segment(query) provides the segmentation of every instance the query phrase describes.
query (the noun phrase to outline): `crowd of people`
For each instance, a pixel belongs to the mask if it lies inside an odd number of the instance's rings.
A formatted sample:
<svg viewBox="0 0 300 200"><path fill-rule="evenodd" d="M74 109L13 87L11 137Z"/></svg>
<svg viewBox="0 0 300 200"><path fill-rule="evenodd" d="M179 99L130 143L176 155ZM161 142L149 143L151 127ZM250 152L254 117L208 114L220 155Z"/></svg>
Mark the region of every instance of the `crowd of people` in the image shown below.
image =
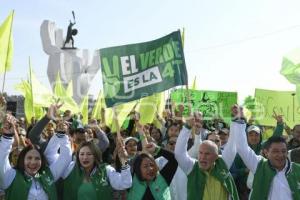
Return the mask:
<svg viewBox="0 0 300 200"><path fill-rule="evenodd" d="M11 200L61 200L94 200L99 199L128 200L192 200L196 199L213 200L241 199L266 200L300 200L300 164L300 133L300 124L290 129L284 124L284 116L274 115L274 133L269 139L263 141L264 127L247 120L244 116L242 107L236 105L232 106L232 120L229 124L218 118L207 121L201 112L191 112L188 117L183 117L182 104L177 108L165 109L163 117L157 116L155 125L151 123L142 125L134 110L128 117L129 121L128 126L117 129L117 133L113 133L104 120L89 119L89 124L82 124L80 117L76 116L69 110L64 111L63 115L58 114L61 104L57 103L49 106L47 113L43 118L37 121L33 119L30 123L26 123L24 118L16 119L6 108L5 98L1 98L0 103L1 110L0 169L0 189L2 193L2 199ZM285 128L288 135L283 135Z"/></svg>

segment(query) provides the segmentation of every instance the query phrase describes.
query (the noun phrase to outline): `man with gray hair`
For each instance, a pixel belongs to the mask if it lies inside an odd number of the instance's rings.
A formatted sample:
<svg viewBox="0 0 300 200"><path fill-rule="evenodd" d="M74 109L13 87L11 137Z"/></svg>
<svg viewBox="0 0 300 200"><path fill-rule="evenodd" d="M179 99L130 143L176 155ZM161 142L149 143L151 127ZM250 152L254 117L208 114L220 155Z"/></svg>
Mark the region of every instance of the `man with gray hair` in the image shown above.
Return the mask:
<svg viewBox="0 0 300 200"><path fill-rule="evenodd" d="M236 187L233 178L230 173L229 169L234 159L236 152L235 145L232 145L233 141L229 139L222 156L218 156L218 149L217 145L213 142L207 140L201 143L199 149L198 160L192 158L188 155L187 150L187 142L190 136L192 127L194 126L194 117L190 117L187 122L182 129L177 140L175 148L175 156L181 169L184 171L187 176L188 180L187 189L187 200L198 199L205 199L203 200L211 199L226 200L229 198L233 200L239 199Z"/></svg>

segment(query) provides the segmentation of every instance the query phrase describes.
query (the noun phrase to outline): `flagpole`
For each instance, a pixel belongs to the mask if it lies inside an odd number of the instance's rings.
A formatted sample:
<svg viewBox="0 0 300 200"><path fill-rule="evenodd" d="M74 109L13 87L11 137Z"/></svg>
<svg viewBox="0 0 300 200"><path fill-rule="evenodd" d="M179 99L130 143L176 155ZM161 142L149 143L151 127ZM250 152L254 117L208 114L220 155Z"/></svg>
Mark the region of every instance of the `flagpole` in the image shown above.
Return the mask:
<svg viewBox="0 0 300 200"><path fill-rule="evenodd" d="M115 122L117 134L117 139L121 139L122 137L120 131L120 125L119 124L117 112L115 106L113 108L113 122Z"/></svg>
<svg viewBox="0 0 300 200"><path fill-rule="evenodd" d="M186 91L187 99L188 107L188 111L189 113L188 112L189 116L191 113L190 100L189 89L188 84L188 80L187 78ZM185 29L183 26L183 29L181 37L182 37L181 40L182 44L182 48L184 51L185 33Z"/></svg>
<svg viewBox="0 0 300 200"><path fill-rule="evenodd" d="M31 98L32 102L31 100L32 105L32 109L33 117L35 117L34 107L33 92L32 77L32 73L31 60L29 55L29 78L31 93Z"/></svg>
<svg viewBox="0 0 300 200"><path fill-rule="evenodd" d="M4 91L4 90L6 75L6 73L7 69L6 71L8 59L7 58L8 58L10 43L11 35L12 31L12 27L14 15L14 9L12 12L12 18L11 22L10 31L8 43L8 48L6 49L8 49L6 53L7 53L6 58L5 69L4 71L3 80L2 91L2 95Z"/></svg>

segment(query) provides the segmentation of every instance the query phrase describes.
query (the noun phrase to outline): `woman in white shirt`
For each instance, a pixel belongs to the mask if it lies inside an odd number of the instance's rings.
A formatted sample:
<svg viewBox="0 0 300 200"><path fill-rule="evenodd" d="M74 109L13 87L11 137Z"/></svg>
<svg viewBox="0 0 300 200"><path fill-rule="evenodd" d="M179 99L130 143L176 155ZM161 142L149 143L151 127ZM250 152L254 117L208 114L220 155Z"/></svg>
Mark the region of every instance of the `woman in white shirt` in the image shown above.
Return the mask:
<svg viewBox="0 0 300 200"><path fill-rule="evenodd" d="M60 153L57 159L49 165L47 164L46 157L51 157L53 152L46 149L44 155L40 151L39 147L34 145L29 145L20 152L15 168L12 168L9 161L9 154L11 150L13 141L13 136L15 131L15 121L13 116L9 115L8 114L3 124L2 135L0 142L0 182L1 186L5 191L5 200L31 200L35 199L44 200L56 200L57 198L55 185L55 181L57 181L65 169L71 161L72 154L71 149L70 142L67 135L61 134L57 134L51 138L49 144L58 145L60 149Z"/></svg>

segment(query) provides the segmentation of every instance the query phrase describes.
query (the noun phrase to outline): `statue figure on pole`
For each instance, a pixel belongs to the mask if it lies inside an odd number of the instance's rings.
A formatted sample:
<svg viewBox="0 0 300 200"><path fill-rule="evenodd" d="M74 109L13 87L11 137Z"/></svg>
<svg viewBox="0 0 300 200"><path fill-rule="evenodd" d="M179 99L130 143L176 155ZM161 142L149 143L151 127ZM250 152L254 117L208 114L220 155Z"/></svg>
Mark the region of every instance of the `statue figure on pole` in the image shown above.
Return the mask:
<svg viewBox="0 0 300 200"><path fill-rule="evenodd" d="M73 27L76 23L75 19L75 15L74 11L72 11L73 19L74 22L73 22L70 20L67 31L66 39L62 48L63 49L67 49L66 44L68 44L71 40L72 47L70 48L74 49L75 49L74 45L74 43L73 34L74 36L77 35L78 31L77 29L73 29ZM67 47L69 48L71 47Z"/></svg>
<svg viewBox="0 0 300 200"><path fill-rule="evenodd" d="M48 67L47 72L49 81L51 85L53 91L58 74L62 83L65 88L72 82L73 90L73 98L79 105L87 94L93 79L97 73L100 68L100 54L99 50L94 50L82 49L71 47L70 48L68 42L72 41L72 38L63 38L63 29L56 27L55 22L44 20L41 26L40 31L41 38L44 52L49 55L48 62ZM73 11L73 16L74 22L70 22L75 25L75 16ZM73 30L71 32L75 33L73 26L69 28Z"/></svg>

